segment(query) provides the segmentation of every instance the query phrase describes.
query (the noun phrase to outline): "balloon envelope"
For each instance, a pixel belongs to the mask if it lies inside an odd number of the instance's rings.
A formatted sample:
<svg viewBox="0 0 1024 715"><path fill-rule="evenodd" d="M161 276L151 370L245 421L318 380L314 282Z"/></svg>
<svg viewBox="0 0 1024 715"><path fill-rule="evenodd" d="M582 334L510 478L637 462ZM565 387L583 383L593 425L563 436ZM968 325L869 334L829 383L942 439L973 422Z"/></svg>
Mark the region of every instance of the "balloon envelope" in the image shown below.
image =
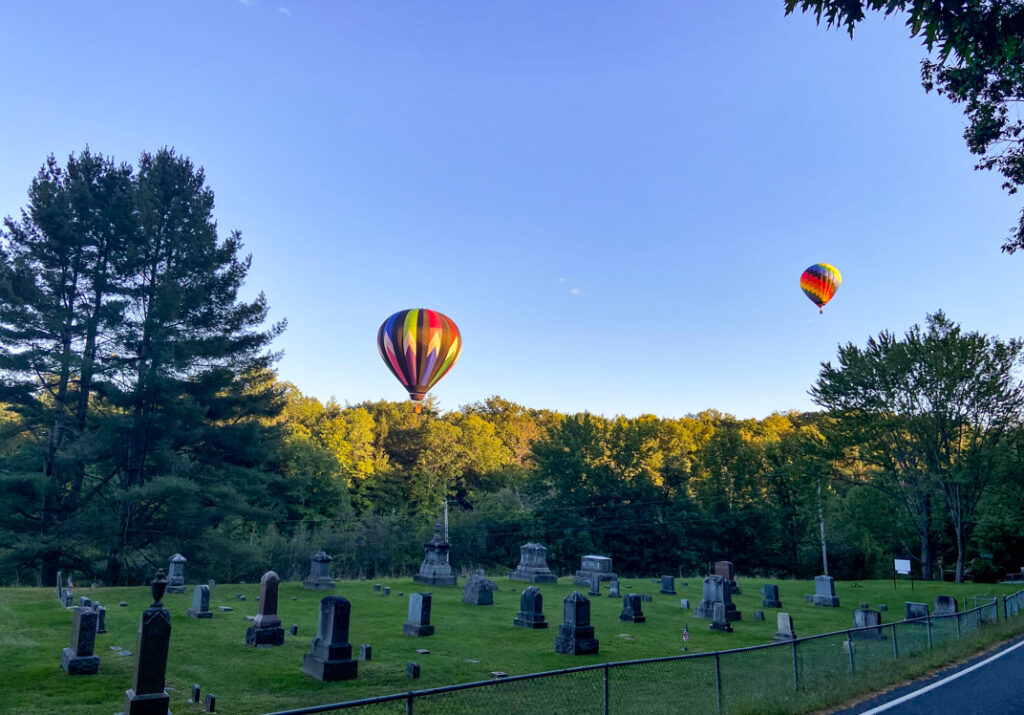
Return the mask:
<svg viewBox="0 0 1024 715"><path fill-rule="evenodd" d="M818 306L822 313L824 305L830 301L836 292L842 280L839 270L830 264L820 263L811 266L804 271L800 279L800 286L807 297Z"/></svg>
<svg viewBox="0 0 1024 715"><path fill-rule="evenodd" d="M377 340L378 349L386 365L409 393L411 399L417 402L417 411L426 394L454 365L461 351L461 335L454 322L442 313L427 309L410 309L397 312L384 321L378 331Z"/></svg>

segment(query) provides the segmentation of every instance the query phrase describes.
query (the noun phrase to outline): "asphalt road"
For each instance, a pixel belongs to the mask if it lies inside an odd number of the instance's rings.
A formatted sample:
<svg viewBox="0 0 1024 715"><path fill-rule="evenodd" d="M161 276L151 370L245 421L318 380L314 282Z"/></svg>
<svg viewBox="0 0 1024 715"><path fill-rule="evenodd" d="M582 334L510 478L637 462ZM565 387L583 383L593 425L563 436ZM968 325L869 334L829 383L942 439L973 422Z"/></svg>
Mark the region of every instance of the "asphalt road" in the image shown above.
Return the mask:
<svg viewBox="0 0 1024 715"><path fill-rule="evenodd" d="M956 669L900 688L846 710L840 711L839 715L872 715L883 713L887 715L933 715L949 713L960 715L999 715L1024 714L1024 637L1014 640L997 651L971 660Z"/></svg>

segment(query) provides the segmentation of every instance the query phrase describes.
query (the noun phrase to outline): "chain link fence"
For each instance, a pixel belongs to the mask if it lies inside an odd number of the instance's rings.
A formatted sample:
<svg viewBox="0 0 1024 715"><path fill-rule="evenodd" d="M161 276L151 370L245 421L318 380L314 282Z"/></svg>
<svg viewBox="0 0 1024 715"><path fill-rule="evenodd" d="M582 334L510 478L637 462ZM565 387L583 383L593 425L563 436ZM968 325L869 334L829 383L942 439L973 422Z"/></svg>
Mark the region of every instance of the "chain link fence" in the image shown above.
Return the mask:
<svg viewBox="0 0 1024 715"><path fill-rule="evenodd" d="M835 688L838 676L869 676L892 668L892 662L924 653L936 645L961 638L985 624L1024 614L1024 590L959 613L936 615L740 649L603 664L443 687L367 699L277 712L270 715L304 715L323 712L352 711L365 715L453 714L492 711L507 715L538 715L570 712L602 714L636 712L656 714L685 711L696 715L745 712L770 702L781 703Z"/></svg>

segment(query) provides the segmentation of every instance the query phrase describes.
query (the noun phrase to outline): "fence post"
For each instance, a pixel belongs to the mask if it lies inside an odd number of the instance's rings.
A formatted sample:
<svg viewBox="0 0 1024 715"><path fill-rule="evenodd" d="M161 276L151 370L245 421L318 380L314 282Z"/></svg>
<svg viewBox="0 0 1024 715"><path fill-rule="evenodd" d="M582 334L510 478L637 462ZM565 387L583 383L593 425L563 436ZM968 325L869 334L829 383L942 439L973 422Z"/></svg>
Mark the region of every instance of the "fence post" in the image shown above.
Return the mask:
<svg viewBox="0 0 1024 715"><path fill-rule="evenodd" d="M896 625L894 622L891 626L894 657L895 660L898 660L899 656L897 641L896 629Z"/></svg>
<svg viewBox="0 0 1024 715"><path fill-rule="evenodd" d="M928 646L929 650L931 650L933 646L932 625L932 617L926 618Z"/></svg>
<svg viewBox="0 0 1024 715"><path fill-rule="evenodd" d="M413 691L409 691L407 696L406 703L406 715L413 715L413 704L414 696Z"/></svg>
<svg viewBox="0 0 1024 715"><path fill-rule="evenodd" d="M604 690L604 715L609 715L609 668L606 663L603 670Z"/></svg>
<svg viewBox="0 0 1024 715"><path fill-rule="evenodd" d="M797 644L795 640L792 643L792 659L793 673L794 687L795 691L799 691L798 659L797 658Z"/></svg>
<svg viewBox="0 0 1024 715"><path fill-rule="evenodd" d="M852 639L852 635L848 630L847 635L847 645L849 656L851 675L855 675L854 645Z"/></svg>
<svg viewBox="0 0 1024 715"><path fill-rule="evenodd" d="M1003 612L1004 620L1008 620L1007 601L1007 596L1003 594L1002 598Z"/></svg>
<svg viewBox="0 0 1024 715"><path fill-rule="evenodd" d="M718 653L716 652L714 656L716 689L717 699L717 710L720 714L722 711L722 690L720 666L720 658Z"/></svg>
<svg viewBox="0 0 1024 715"><path fill-rule="evenodd" d="M962 638L961 629L960 615L958 612L955 616L957 631L957 636L958 640Z"/></svg>
<svg viewBox="0 0 1024 715"><path fill-rule="evenodd" d="M993 609L995 613L995 622L998 623L999 619L999 612L998 603L1000 597L996 596L993 601Z"/></svg>

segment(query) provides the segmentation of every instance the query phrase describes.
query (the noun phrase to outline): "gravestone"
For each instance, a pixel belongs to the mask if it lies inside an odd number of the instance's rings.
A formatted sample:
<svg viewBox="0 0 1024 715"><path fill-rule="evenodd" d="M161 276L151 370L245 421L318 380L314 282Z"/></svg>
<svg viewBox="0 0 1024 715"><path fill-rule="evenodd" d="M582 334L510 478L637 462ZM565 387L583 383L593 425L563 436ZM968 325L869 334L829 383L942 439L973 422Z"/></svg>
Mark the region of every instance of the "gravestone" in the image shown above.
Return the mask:
<svg viewBox="0 0 1024 715"><path fill-rule="evenodd" d="M765 619L764 612L760 610L754 610L754 621L764 621Z"/></svg>
<svg viewBox="0 0 1024 715"><path fill-rule="evenodd" d="M82 675L97 674L99 665L99 657L94 655L95 639L97 627L97 614L90 608L77 607L73 609L70 645L61 652L61 666L68 675Z"/></svg>
<svg viewBox="0 0 1024 715"><path fill-rule="evenodd" d="M815 593L811 601L817 606L830 607L840 607L839 599L835 596L834 581L832 577L825 575L820 575L815 577Z"/></svg>
<svg viewBox="0 0 1024 715"><path fill-rule="evenodd" d="M670 575L661 575L661 587L659 593L669 595L676 595L675 586L675 578Z"/></svg>
<svg viewBox="0 0 1024 715"><path fill-rule="evenodd" d="M911 602L905 602L905 619L908 620L927 617L929 614L928 604Z"/></svg>
<svg viewBox="0 0 1024 715"><path fill-rule="evenodd" d="M373 591L379 593L382 591L382 585L380 584L374 584L373 587Z"/></svg>
<svg viewBox="0 0 1024 715"><path fill-rule="evenodd" d="M388 596L391 594L391 587L389 586L384 586L383 589L383 595Z"/></svg>
<svg viewBox="0 0 1024 715"><path fill-rule="evenodd" d="M303 588L311 590L333 590L337 584L331 578L329 570L332 557L322 550L320 550L312 555L310 559L310 572L303 581Z"/></svg>
<svg viewBox="0 0 1024 715"><path fill-rule="evenodd" d="M616 580L618 575L612 572L612 558L596 555L587 555L582 558L581 569L576 571L573 580L574 585L589 586L592 578L596 576L601 580Z"/></svg>
<svg viewBox="0 0 1024 715"><path fill-rule="evenodd" d="M213 617L209 607L210 595L210 588L206 585L199 585L194 587L191 607L186 610L186 616L195 619L208 619Z"/></svg>
<svg viewBox="0 0 1024 715"><path fill-rule="evenodd" d="M298 624L292 624L290 627L289 632L291 636L297 636L298 632Z"/></svg>
<svg viewBox="0 0 1024 715"><path fill-rule="evenodd" d="M277 612L278 602L279 576L273 571L267 571L261 579L258 611L257 615L253 620L253 625L246 630L246 644L260 648L280 646L284 644L284 630Z"/></svg>
<svg viewBox="0 0 1024 715"><path fill-rule="evenodd" d="M935 599L934 615L951 615L959 612L958 603L955 597L952 597L939 595Z"/></svg>
<svg viewBox="0 0 1024 715"><path fill-rule="evenodd" d="M56 594L59 603L63 606L64 601L63 592L63 572L60 570L58 570L56 576Z"/></svg>
<svg viewBox="0 0 1024 715"><path fill-rule="evenodd" d="M441 535L441 523L436 521L434 529L434 536L428 541L424 543L425 557L418 572L413 578L415 582L432 586L452 586L457 585L457 580L453 573L449 560L450 545Z"/></svg>
<svg viewBox="0 0 1024 715"><path fill-rule="evenodd" d="M464 586L462 593L462 602L473 605L493 605L493 592L497 590L497 585L492 581L485 577L483 570L476 570Z"/></svg>
<svg viewBox="0 0 1024 715"><path fill-rule="evenodd" d="M619 580L611 580L609 586L609 597L620 597Z"/></svg>
<svg viewBox="0 0 1024 715"><path fill-rule="evenodd" d="M599 642L594 636L595 632L590 623L590 601L577 590L563 600L563 621L559 628L559 633L554 640L554 649L556 653L563 654L578 655L597 654L599 650Z"/></svg>
<svg viewBox="0 0 1024 715"><path fill-rule="evenodd" d="M736 621L741 620L741 614L732 602L732 590L728 582L724 577L716 575L710 575L703 580L703 597L695 612L697 618L714 619L714 603L723 603L727 621Z"/></svg>
<svg viewBox="0 0 1024 715"><path fill-rule="evenodd" d="M765 608L781 608L782 606L778 596L778 586L774 584L765 584L760 591L761 595L764 596L762 606Z"/></svg>
<svg viewBox="0 0 1024 715"><path fill-rule="evenodd" d="M689 599L680 599L680 607L683 609L689 610L690 606L690 602Z"/></svg>
<svg viewBox="0 0 1024 715"><path fill-rule="evenodd" d="M546 562L546 548L540 544L531 542L521 546L521 556L520 561L515 570L509 574L509 579L531 583L557 583L557 578L551 571Z"/></svg>
<svg viewBox="0 0 1024 715"><path fill-rule="evenodd" d="M169 558L169 569L167 575L167 586L166 593L173 594L183 594L186 592L185 585L185 577L184 570L187 559L179 553L176 553Z"/></svg>
<svg viewBox="0 0 1024 715"><path fill-rule="evenodd" d="M881 612L865 608L859 608L854 610L853 615L853 629L860 629L865 628L868 630L856 630L850 633L851 638L879 640L886 639L882 632L881 623Z"/></svg>
<svg viewBox="0 0 1024 715"><path fill-rule="evenodd" d="M792 640L797 637L794 628L791 615L782 611L777 614L777 632L774 637L774 641L781 641Z"/></svg>
<svg viewBox="0 0 1024 715"><path fill-rule="evenodd" d="M406 635L418 637L432 635L435 631L434 626L430 624L430 618L432 597L432 593L412 593L409 598L408 619L403 625L402 632Z"/></svg>
<svg viewBox="0 0 1024 715"><path fill-rule="evenodd" d="M644 623L646 620L642 610L642 600L638 594L629 594L623 597L623 606L619 616L620 621L636 623Z"/></svg>
<svg viewBox="0 0 1024 715"><path fill-rule="evenodd" d="M725 632L733 632L733 628L729 625L724 602L715 602L714 606L712 622L709 627L710 630L715 630Z"/></svg>
<svg viewBox="0 0 1024 715"><path fill-rule="evenodd" d="M878 609L879 611L883 612L887 612L888 608L887 604L879 604Z"/></svg>
<svg viewBox="0 0 1024 715"><path fill-rule="evenodd" d="M593 575L589 580L588 596L600 596L601 594L600 585L601 581L599 577Z"/></svg>
<svg viewBox="0 0 1024 715"><path fill-rule="evenodd" d="M84 608L91 608L92 604L91 599L85 596L81 596L79 600L79 607Z"/></svg>
<svg viewBox="0 0 1024 715"><path fill-rule="evenodd" d="M420 665L415 662L407 662L407 677L414 679L418 679L420 676Z"/></svg>
<svg viewBox="0 0 1024 715"><path fill-rule="evenodd" d="M193 683L191 690L191 696L189 702L193 704L197 704L200 703L201 689L198 683Z"/></svg>
<svg viewBox="0 0 1024 715"><path fill-rule="evenodd" d="M205 697L205 713L214 713L216 705L216 695L208 693Z"/></svg>
<svg viewBox="0 0 1024 715"><path fill-rule="evenodd" d="M716 575L721 577L726 580L733 594L738 594L742 592L736 581L734 565L731 561L715 561L712 568L712 575Z"/></svg>
<svg viewBox="0 0 1024 715"><path fill-rule="evenodd" d="M369 644L361 644L359 654L359 660L368 661L372 659L372 646Z"/></svg>
<svg viewBox="0 0 1024 715"><path fill-rule="evenodd" d="M216 585L216 583L214 579L209 579L208 584L208 586L211 592L211 594Z"/></svg>
<svg viewBox="0 0 1024 715"><path fill-rule="evenodd" d="M171 614L160 603L168 583L160 569L151 585L153 602L140 617L135 665L131 689L126 690L123 715L169 715L169 696L165 689L166 671L171 624Z"/></svg>
<svg viewBox="0 0 1024 715"><path fill-rule="evenodd" d="M640 596L642 600L646 602L650 602L653 600L653 596L650 594L641 594Z"/></svg>
<svg viewBox="0 0 1024 715"><path fill-rule="evenodd" d="M93 609L97 615L97 634L105 634L107 631L105 625L106 608L102 606L99 602L95 602Z"/></svg>
<svg viewBox="0 0 1024 715"><path fill-rule="evenodd" d="M530 586L523 590L521 596L520 609L513 621L514 626L533 629L546 629L548 625L542 611L543 598L540 591L536 587Z"/></svg>
<svg viewBox="0 0 1024 715"><path fill-rule="evenodd" d="M352 647L348 641L351 610L350 601L339 596L328 596L321 599L319 624L316 638L311 642L311 652L304 655L302 672L322 681L332 681L353 679L357 677L358 661L352 659Z"/></svg>

